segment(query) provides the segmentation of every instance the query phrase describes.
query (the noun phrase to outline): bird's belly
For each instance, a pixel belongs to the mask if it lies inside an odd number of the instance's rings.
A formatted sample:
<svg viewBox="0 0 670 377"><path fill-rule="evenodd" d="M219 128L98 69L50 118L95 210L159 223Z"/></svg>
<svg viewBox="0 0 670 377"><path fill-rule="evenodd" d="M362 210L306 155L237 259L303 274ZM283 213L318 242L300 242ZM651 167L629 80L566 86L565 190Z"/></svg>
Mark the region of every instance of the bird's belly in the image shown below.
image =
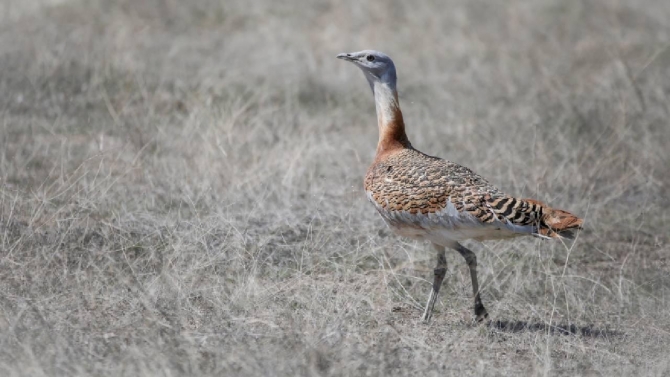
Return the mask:
<svg viewBox="0 0 670 377"><path fill-rule="evenodd" d="M387 223L394 233L400 236L420 240L426 240L443 245L447 243L459 242L471 239L480 241L485 240L512 238L524 235L519 233L512 232L505 228L484 226L477 227L467 226L441 227L422 228L389 222Z"/></svg>
<svg viewBox="0 0 670 377"><path fill-rule="evenodd" d="M511 238L524 235L500 222L488 223L482 223L469 213L461 212L417 214L412 214L406 211L390 211L375 205L381 216L387 224L397 235L414 239L425 240L444 245L449 243L465 241L469 239L482 240Z"/></svg>
<svg viewBox="0 0 670 377"><path fill-rule="evenodd" d="M426 239L429 233L426 229L419 228L419 227L403 225L402 224L392 223L386 221L387 225L392 229L394 233L400 236L420 240Z"/></svg>

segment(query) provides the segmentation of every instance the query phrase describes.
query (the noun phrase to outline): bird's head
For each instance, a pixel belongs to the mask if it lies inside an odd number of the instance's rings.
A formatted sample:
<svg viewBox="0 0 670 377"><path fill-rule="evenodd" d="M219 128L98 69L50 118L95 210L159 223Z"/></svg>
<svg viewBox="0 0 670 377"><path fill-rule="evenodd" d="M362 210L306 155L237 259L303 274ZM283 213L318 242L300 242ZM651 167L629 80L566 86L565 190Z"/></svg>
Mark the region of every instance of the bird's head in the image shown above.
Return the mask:
<svg viewBox="0 0 670 377"><path fill-rule="evenodd" d="M337 55L337 58L351 62L360 68L372 86L375 81L378 81L389 84L390 86L395 87L396 79L396 72L394 63L389 56L381 52L373 50L363 50L363 51L348 53L342 53Z"/></svg>

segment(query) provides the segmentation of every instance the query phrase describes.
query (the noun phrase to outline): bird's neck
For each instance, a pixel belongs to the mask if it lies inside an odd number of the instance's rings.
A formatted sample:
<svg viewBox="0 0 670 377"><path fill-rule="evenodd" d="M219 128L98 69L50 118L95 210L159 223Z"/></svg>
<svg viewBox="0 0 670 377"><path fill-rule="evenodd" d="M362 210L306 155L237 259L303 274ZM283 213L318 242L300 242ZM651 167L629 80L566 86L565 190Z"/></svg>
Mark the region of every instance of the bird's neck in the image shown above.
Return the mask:
<svg viewBox="0 0 670 377"><path fill-rule="evenodd" d="M379 139L376 153L378 158L395 150L412 147L405 132L405 127L402 113L399 104L398 97L394 82L374 81L371 84L375 99L379 131Z"/></svg>

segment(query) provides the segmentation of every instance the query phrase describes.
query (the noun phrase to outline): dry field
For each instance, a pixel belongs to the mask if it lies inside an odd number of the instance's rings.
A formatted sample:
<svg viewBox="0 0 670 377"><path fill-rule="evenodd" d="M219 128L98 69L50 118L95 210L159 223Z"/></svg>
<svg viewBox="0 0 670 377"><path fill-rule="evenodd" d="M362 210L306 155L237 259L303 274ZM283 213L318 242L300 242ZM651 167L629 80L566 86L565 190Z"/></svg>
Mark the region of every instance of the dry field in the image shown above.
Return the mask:
<svg viewBox="0 0 670 377"><path fill-rule="evenodd" d="M0 4L0 376L158 376L433 375L666 376L670 374L670 54L670 2L663 0L625 1L606 0L470 1L352 1L2 0ZM478 255L483 298L491 317L482 325L473 325L470 278L464 260L454 252L448 254L449 274L429 326L418 320L432 281L433 253L427 245L393 236L365 198L361 179L375 151L377 132L373 100L360 70L335 58L336 53L374 48L391 54L398 68L400 98L412 143L421 150L468 166L511 194L539 199L586 217L586 228L572 245L531 239L468 244Z"/></svg>

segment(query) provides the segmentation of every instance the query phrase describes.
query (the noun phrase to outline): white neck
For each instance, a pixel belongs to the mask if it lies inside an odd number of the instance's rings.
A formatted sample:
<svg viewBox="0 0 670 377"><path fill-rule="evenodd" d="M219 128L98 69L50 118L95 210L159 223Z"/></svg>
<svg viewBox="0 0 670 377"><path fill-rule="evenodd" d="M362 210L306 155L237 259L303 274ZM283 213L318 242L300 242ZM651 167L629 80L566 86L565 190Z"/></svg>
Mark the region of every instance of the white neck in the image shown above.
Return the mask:
<svg viewBox="0 0 670 377"><path fill-rule="evenodd" d="M393 69L381 77L377 77L371 74L366 72L366 77L374 94L379 131L378 155L393 148L404 147L412 147L405 133L403 116L400 109L396 87L396 81L395 70Z"/></svg>
<svg viewBox="0 0 670 377"><path fill-rule="evenodd" d="M394 123L396 117L395 110L399 108L399 104L397 98L397 93L394 87L391 86L386 83L379 81L373 82L373 91L375 100L378 123L381 127Z"/></svg>

